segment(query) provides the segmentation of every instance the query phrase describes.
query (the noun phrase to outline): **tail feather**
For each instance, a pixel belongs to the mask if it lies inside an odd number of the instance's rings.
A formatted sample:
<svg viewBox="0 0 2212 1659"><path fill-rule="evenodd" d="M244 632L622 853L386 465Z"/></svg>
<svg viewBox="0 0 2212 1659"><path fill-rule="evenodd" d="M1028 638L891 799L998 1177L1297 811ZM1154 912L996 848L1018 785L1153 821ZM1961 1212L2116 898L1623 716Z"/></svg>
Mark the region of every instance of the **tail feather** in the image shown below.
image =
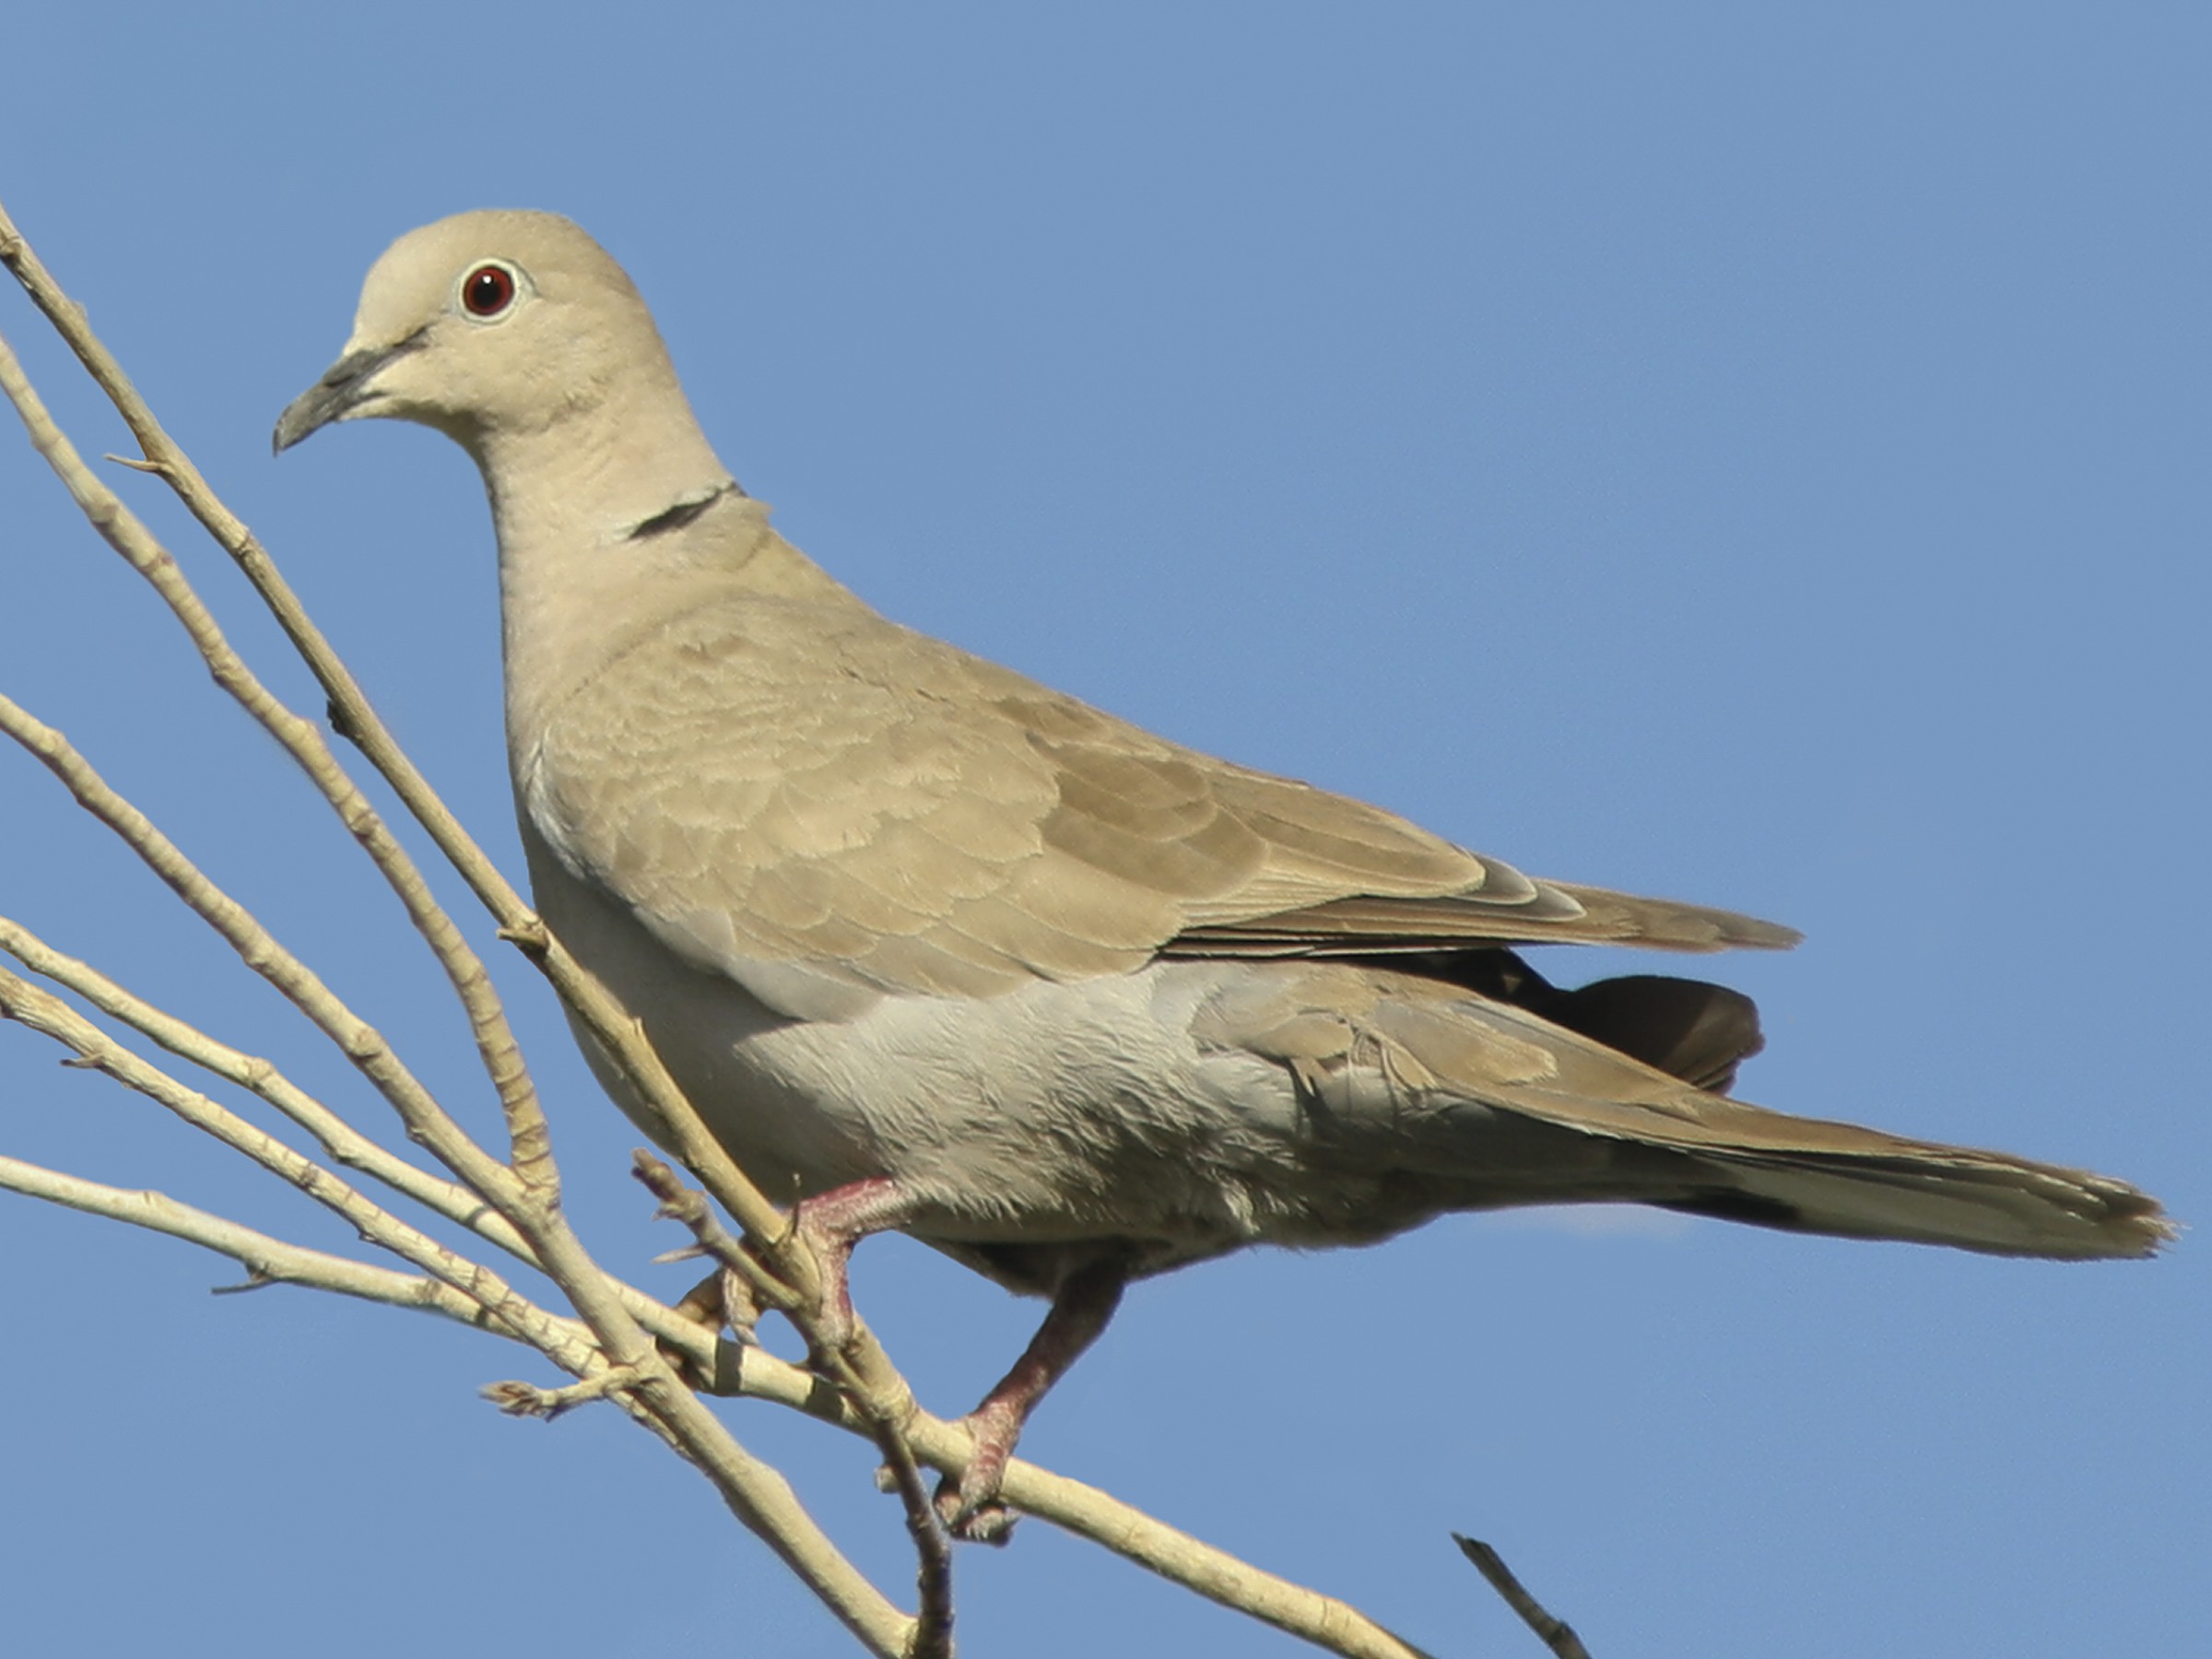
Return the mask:
<svg viewBox="0 0 2212 1659"><path fill-rule="evenodd" d="M1423 1161L1440 1175L1449 1167L1468 1207L1563 1201L1630 1201L1792 1230L1940 1244L1985 1253L2080 1260L2151 1255L2177 1231L2155 1199L2120 1180L1993 1151L1908 1139L1851 1124L1786 1115L1706 1090L1523 1006L1437 993L1408 996L1402 978L1370 1006L1370 1030L1396 1057L1383 1064L1429 1102Z"/></svg>
<svg viewBox="0 0 2212 1659"><path fill-rule="evenodd" d="M1989 1253L2077 1259L2144 1257L2154 1253L2176 1233L2156 1201L2124 1182L1975 1149L1900 1141L1894 1153L1880 1157L1840 1157L1830 1154L1734 1154L1715 1148L1690 1157L1718 1180L1677 1197L1649 1200L1663 1207L1795 1231L1940 1244Z"/></svg>
<svg viewBox="0 0 2212 1659"><path fill-rule="evenodd" d="M1475 950L1441 950L1351 959L1363 966L1430 979L1475 992L1488 1001L1507 1003L1712 1093L1724 1093L1732 1086L1740 1063L1761 1051L1764 1043L1756 1007L1749 997L1724 986L1686 978L1642 974L1604 979L1574 989L1561 989L1538 972L1521 953L1498 947Z"/></svg>

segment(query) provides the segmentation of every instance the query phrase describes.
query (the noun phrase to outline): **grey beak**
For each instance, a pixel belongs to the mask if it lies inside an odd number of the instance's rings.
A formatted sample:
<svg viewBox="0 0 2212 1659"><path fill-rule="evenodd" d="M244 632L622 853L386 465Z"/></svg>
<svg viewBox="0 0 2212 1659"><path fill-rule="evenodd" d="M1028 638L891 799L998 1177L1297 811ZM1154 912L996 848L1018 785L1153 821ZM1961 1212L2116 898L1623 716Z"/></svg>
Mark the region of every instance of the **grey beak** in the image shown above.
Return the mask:
<svg viewBox="0 0 2212 1659"><path fill-rule="evenodd" d="M312 385L284 410L273 432L273 453L281 453L328 423L343 418L380 394L370 383L381 370L394 359L422 347L425 335L420 331L394 345L347 353Z"/></svg>

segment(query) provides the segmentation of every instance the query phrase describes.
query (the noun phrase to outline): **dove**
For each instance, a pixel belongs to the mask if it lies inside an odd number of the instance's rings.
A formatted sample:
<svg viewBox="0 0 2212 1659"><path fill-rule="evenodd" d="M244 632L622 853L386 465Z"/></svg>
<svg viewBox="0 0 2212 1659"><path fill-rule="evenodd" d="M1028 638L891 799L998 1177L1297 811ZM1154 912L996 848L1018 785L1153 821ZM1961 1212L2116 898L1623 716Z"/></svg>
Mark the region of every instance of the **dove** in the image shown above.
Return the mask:
<svg viewBox="0 0 2212 1659"><path fill-rule="evenodd" d="M987 1536L1004 1467L1036 1403L1105 1327L1129 1281L1250 1246L1365 1244L1457 1210L1619 1201L1800 1231L2065 1259L2147 1256L2172 1232L2153 1198L2099 1174L1769 1111L1729 1096L1738 1065L1762 1046L1752 1002L1723 985L1649 973L1561 988L1529 964L1528 947L1589 943L1685 953L1792 946L1795 933L1739 913L1531 877L1371 806L1198 753L881 616L782 538L709 446L644 301L620 266L577 225L549 213L480 210L410 231L373 264L341 356L277 422L278 452L329 424L372 417L420 422L457 441L480 468L497 535L510 769L533 895L546 924L623 1003L729 1153L766 1192L787 1194L822 1267L825 1328L849 1330L848 1257L864 1236L900 1229L1050 1308L1027 1351L967 1418L976 1449L946 1502L958 1528ZM593 1067L649 1135L655 1126L586 1039Z"/></svg>

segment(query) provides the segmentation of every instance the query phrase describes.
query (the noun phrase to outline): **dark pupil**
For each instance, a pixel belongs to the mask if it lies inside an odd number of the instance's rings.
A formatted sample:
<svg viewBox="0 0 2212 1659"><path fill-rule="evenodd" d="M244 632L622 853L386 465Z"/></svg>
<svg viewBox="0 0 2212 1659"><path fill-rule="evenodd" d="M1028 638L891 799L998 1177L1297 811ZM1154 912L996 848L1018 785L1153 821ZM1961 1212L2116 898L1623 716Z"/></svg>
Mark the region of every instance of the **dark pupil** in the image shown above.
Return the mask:
<svg viewBox="0 0 2212 1659"><path fill-rule="evenodd" d="M467 287L465 298L469 308L478 314L488 314L500 309L511 296L512 287L510 280L503 271L488 267L480 270L473 275Z"/></svg>

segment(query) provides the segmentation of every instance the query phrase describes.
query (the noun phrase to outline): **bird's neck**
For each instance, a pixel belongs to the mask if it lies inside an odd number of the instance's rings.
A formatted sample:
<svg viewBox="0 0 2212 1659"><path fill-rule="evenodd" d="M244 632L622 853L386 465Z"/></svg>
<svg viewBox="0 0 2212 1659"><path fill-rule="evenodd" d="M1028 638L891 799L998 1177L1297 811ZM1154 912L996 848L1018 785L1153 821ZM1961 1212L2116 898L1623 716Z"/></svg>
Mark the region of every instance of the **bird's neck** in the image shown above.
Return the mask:
<svg viewBox="0 0 2212 1659"><path fill-rule="evenodd" d="M736 593L859 603L769 526L765 506L746 498L693 423L658 420L650 444L637 442L635 428L587 410L537 432L508 433L470 444L486 483L498 535L510 740L527 742L573 688L634 639L669 618Z"/></svg>
<svg viewBox="0 0 2212 1659"><path fill-rule="evenodd" d="M590 549L619 545L637 528L687 501L700 500L731 484L731 477L671 385L682 419L670 419L665 403L640 415L629 399L611 399L561 410L559 418L541 427L481 433L466 442L485 477L504 562L525 551L533 560L561 549L586 558Z"/></svg>

